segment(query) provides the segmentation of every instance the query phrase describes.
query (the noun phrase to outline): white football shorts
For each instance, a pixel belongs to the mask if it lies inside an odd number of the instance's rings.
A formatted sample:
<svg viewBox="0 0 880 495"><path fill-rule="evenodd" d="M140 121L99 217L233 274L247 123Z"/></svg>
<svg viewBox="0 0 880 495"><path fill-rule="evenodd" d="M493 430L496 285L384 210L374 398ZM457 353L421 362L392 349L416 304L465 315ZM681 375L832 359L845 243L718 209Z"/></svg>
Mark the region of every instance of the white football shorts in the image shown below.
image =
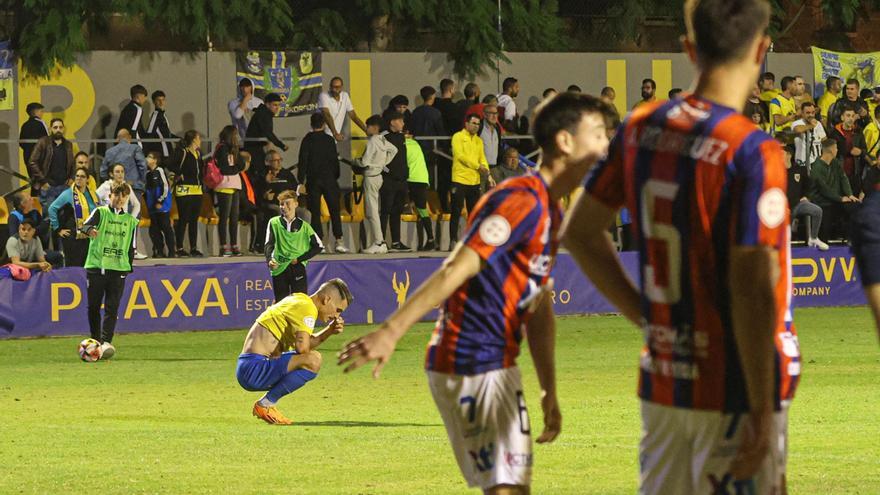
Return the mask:
<svg viewBox="0 0 880 495"><path fill-rule="evenodd" d="M671 407L641 400L642 436L639 447L640 481L639 494L650 495L683 494L742 494L777 495L782 493L787 455L787 416L788 402L783 404L782 411L775 413L769 454L757 474L750 480L735 481L728 471L748 428L747 415Z"/></svg>
<svg viewBox="0 0 880 495"><path fill-rule="evenodd" d="M532 448L529 419L522 390L520 371L516 366L471 376L461 376L427 371L429 386L446 427L447 433L460 469L469 486L487 489L497 485L529 485L531 480L532 458Z"/></svg>

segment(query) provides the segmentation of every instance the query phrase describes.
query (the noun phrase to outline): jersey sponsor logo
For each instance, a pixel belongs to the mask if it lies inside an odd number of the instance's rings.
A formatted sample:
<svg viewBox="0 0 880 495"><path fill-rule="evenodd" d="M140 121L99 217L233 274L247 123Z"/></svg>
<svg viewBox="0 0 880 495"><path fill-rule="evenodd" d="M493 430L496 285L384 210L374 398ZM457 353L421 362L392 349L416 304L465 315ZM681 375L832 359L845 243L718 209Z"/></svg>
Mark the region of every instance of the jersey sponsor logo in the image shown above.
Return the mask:
<svg viewBox="0 0 880 495"><path fill-rule="evenodd" d="M757 212L760 220L766 227L772 229L778 227L785 219L787 200L785 193L779 188L773 188L764 192L759 199L757 205Z"/></svg>
<svg viewBox="0 0 880 495"><path fill-rule="evenodd" d="M511 227L507 219L500 215L496 214L488 216L481 224L479 230L479 235L482 241L487 245L495 247L503 245L510 238L511 232Z"/></svg>
<svg viewBox="0 0 880 495"><path fill-rule="evenodd" d="M308 316L303 318L303 324L309 328L314 328L316 321L314 317Z"/></svg>
<svg viewBox="0 0 880 495"><path fill-rule="evenodd" d="M479 472L483 472L490 471L494 466L494 443L490 443L487 445L483 446L477 451L469 450L468 452L473 461L476 468Z"/></svg>
<svg viewBox="0 0 880 495"><path fill-rule="evenodd" d="M509 466L518 467L532 467L533 463L533 454L529 453L517 453L507 452L505 455L505 461Z"/></svg>
<svg viewBox="0 0 880 495"><path fill-rule="evenodd" d="M647 352L642 355L640 362L640 367L647 372L663 376L672 377L677 379L694 380L698 379L700 375L698 366L696 364L670 360L671 359L654 358Z"/></svg>

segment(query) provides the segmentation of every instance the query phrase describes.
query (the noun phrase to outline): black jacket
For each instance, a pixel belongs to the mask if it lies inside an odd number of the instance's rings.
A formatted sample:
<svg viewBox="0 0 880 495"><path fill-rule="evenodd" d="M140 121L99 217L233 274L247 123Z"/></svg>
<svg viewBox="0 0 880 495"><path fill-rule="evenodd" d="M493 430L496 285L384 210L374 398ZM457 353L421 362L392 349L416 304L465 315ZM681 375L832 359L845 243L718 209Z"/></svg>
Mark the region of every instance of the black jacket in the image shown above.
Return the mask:
<svg viewBox="0 0 880 495"><path fill-rule="evenodd" d="M809 170L806 164L799 164L795 162L787 171L788 178L787 185L787 195L790 208L794 208L800 201L802 197L807 197L810 190Z"/></svg>
<svg viewBox="0 0 880 495"><path fill-rule="evenodd" d="M310 131L303 139L300 145L298 171L297 175L300 182L307 185L311 182L334 182L340 177L340 169L335 139L322 131Z"/></svg>
<svg viewBox="0 0 880 495"><path fill-rule="evenodd" d="M412 113L410 121L410 130L414 136L443 136L447 135L441 112L432 106L423 105L416 108ZM429 141L418 141L426 155L433 148L433 144Z"/></svg>
<svg viewBox="0 0 880 495"><path fill-rule="evenodd" d="M31 117L21 126L19 138L20 140L31 139L38 139L48 135L45 123L40 119L36 117ZM22 148L25 163L27 163L34 148L37 143L21 143L18 145Z"/></svg>
<svg viewBox="0 0 880 495"><path fill-rule="evenodd" d="M461 120L456 121L457 115L456 104L449 98L437 98L435 101L434 106L441 114L443 122L444 134L450 136L459 130L461 130Z"/></svg>
<svg viewBox="0 0 880 495"><path fill-rule="evenodd" d="M405 138L404 133L398 133L389 132L384 134L384 136L388 142L396 146L398 151L392 160L387 166L389 173L382 172L383 178L390 178L399 181L407 181L409 174Z"/></svg>
<svg viewBox="0 0 880 495"><path fill-rule="evenodd" d="M121 129L126 129L130 132L132 139L140 144L140 139L148 137L142 123L143 111L141 106L131 100L122 110L114 134L114 138Z"/></svg>
<svg viewBox="0 0 880 495"><path fill-rule="evenodd" d="M232 164L230 166L229 155L231 150L229 146L224 143L218 145L214 154L215 162L221 174L227 176L237 175L244 170L244 162L239 153L233 156Z"/></svg>
<svg viewBox="0 0 880 495"><path fill-rule="evenodd" d="M261 104L254 112L248 125L246 133L246 138L262 138L267 139L276 146L283 149L285 146L281 140L274 134L273 113L267 108L265 104ZM261 150L265 143L254 141L252 142L247 141L244 148L248 150L260 148Z"/></svg>
<svg viewBox="0 0 880 495"><path fill-rule="evenodd" d="M156 109L152 113L146 131L146 136L155 139L163 139L163 142L156 142L144 143L143 147L145 152L156 151L163 157L169 157L173 148L173 144L170 139L180 139L170 131L169 124L164 110Z"/></svg>
<svg viewBox="0 0 880 495"><path fill-rule="evenodd" d="M203 177L204 163L200 155L198 158L179 145L166 163L168 170L175 174L176 178L176 183L188 185L203 185Z"/></svg>

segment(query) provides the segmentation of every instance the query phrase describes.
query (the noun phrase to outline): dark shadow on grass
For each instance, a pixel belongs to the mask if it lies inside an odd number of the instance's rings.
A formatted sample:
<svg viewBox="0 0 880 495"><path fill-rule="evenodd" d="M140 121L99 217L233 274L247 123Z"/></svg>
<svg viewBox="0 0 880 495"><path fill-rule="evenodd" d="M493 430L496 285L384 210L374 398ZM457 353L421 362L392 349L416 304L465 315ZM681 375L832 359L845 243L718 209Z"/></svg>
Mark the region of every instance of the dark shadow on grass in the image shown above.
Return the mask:
<svg viewBox="0 0 880 495"><path fill-rule="evenodd" d="M444 426L441 424L430 424L408 423L377 422L365 421L295 421L294 426L344 427L439 427Z"/></svg>

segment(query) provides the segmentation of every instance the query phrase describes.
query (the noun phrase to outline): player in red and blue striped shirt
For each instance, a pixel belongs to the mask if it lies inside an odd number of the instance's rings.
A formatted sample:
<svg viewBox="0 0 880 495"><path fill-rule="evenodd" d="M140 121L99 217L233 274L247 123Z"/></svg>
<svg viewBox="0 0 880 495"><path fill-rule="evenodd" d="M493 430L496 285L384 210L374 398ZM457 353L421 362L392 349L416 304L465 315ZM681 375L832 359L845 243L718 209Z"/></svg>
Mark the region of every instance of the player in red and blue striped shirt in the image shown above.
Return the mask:
<svg viewBox="0 0 880 495"><path fill-rule="evenodd" d="M542 148L542 162L536 175L509 179L484 196L470 214L466 234L443 265L378 330L346 345L339 358L340 363L352 362L346 372L375 359L374 377L388 361L400 337L430 310L442 303L440 315L427 351L426 366L430 387L446 428L461 471L470 486L478 486L487 492L504 487L506 493L529 493L532 459L530 426L516 360L522 335L525 331L542 391L544 430L537 442L551 442L560 432L561 418L556 397L554 357L555 326L550 296L550 274L558 246L558 232L562 217L559 200L576 188L588 169L607 151L606 123L614 116L612 108L594 97L564 92L541 106L534 122L535 141Z"/></svg>
<svg viewBox="0 0 880 495"><path fill-rule="evenodd" d="M699 70L694 93L681 99L640 107L627 118L610 145L608 158L590 174L585 193L566 222L565 243L579 264L611 302L644 331L646 344L640 360L643 435L640 447L641 493L780 493L784 486L786 412L800 373L800 355L789 308L791 289L788 206L785 191L787 182L781 146L739 113L758 74L770 39L763 34L769 21L769 6L760 0L688 0L684 6L688 28L687 47ZM640 289L627 279L604 233L618 209L625 205L631 211L640 264Z"/></svg>

